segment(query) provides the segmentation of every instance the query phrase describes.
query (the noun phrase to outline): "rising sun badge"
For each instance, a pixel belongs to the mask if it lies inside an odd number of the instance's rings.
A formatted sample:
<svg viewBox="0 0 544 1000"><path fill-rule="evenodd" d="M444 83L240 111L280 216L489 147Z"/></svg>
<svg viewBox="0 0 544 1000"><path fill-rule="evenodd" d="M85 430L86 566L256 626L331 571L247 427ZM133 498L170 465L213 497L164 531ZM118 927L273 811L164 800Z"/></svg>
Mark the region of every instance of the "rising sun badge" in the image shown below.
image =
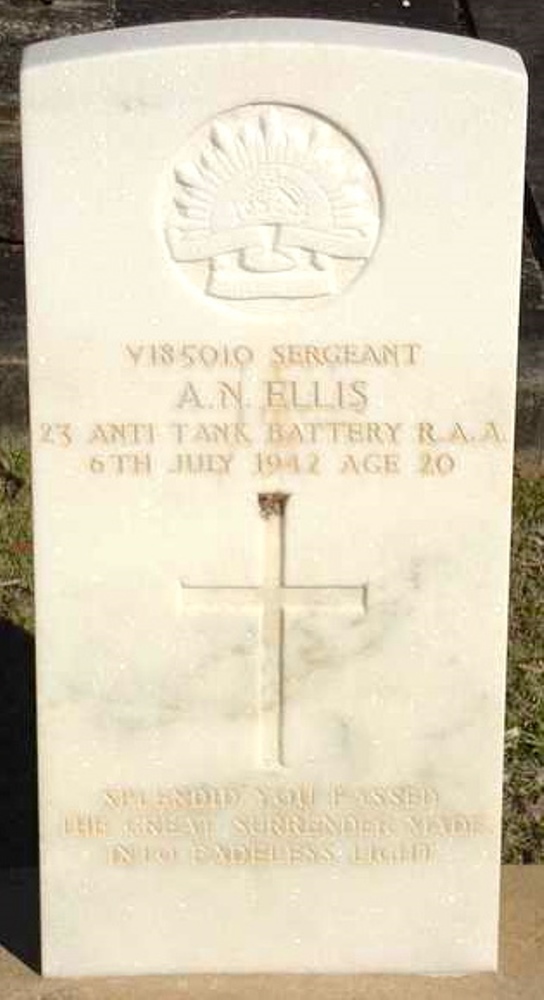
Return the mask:
<svg viewBox="0 0 544 1000"><path fill-rule="evenodd" d="M177 159L171 176L165 234L172 259L190 273L208 295L230 300L275 299L307 299L334 295L343 289L368 261L377 242L380 222L380 204L376 180L362 152L346 134L316 114L297 108L279 105L251 105L225 112L197 131Z"/></svg>

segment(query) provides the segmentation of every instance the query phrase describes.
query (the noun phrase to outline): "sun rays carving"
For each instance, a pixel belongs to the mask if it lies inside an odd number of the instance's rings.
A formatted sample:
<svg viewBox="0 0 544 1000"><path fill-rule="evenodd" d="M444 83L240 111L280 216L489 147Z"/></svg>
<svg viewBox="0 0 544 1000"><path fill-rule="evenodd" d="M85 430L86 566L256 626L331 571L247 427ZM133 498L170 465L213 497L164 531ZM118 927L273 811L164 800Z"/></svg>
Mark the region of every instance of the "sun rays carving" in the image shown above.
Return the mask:
<svg viewBox="0 0 544 1000"><path fill-rule="evenodd" d="M209 126L191 157L175 165L173 202L175 218L167 228L166 237L173 259L179 263L208 262L207 293L229 299L273 298L303 298L334 294L339 288L338 262L355 262L358 268L369 258L377 239L379 224L379 202L375 180L360 151L342 133L317 116L295 108L257 105L220 117Z"/></svg>

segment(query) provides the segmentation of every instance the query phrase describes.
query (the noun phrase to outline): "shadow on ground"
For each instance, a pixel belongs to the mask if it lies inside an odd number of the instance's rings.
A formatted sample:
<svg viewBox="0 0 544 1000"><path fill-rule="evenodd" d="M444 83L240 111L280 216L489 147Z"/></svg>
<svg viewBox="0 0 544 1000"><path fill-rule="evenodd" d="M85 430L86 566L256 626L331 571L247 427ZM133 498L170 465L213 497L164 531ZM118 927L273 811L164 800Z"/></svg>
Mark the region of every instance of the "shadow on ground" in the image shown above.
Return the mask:
<svg viewBox="0 0 544 1000"><path fill-rule="evenodd" d="M37 802L37 768L34 639L28 632L0 618L0 897L0 944L37 970L39 959L38 819Z"/></svg>

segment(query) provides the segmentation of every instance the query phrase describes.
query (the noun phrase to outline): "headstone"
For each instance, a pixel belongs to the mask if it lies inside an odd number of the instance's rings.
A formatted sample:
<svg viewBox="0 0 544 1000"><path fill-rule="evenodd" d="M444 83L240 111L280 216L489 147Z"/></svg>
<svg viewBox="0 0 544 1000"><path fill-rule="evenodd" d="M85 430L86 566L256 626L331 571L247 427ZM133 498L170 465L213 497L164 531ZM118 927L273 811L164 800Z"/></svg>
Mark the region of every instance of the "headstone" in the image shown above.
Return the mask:
<svg viewBox="0 0 544 1000"><path fill-rule="evenodd" d="M502 731L526 75L516 53L472 40L353 24L277 20L170 25L61 40L30 48L23 73L25 175L36 533L44 971L53 975L156 972L466 972L496 966Z"/></svg>

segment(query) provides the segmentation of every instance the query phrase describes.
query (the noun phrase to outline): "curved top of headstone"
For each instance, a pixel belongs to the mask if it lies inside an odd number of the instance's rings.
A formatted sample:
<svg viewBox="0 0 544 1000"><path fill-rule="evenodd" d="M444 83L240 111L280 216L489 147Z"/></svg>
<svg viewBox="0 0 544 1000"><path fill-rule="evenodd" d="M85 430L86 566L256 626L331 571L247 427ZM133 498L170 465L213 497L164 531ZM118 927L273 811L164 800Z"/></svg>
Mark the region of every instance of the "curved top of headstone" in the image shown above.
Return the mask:
<svg viewBox="0 0 544 1000"><path fill-rule="evenodd" d="M331 44L343 46L360 46L392 51L403 55L467 61L495 69L525 73L523 61L517 52L504 46L464 37L429 31L343 21L294 18L237 18L178 22L120 29L62 38L34 44L26 48L23 59L24 70L71 60L146 51L161 47L184 45L273 44Z"/></svg>

